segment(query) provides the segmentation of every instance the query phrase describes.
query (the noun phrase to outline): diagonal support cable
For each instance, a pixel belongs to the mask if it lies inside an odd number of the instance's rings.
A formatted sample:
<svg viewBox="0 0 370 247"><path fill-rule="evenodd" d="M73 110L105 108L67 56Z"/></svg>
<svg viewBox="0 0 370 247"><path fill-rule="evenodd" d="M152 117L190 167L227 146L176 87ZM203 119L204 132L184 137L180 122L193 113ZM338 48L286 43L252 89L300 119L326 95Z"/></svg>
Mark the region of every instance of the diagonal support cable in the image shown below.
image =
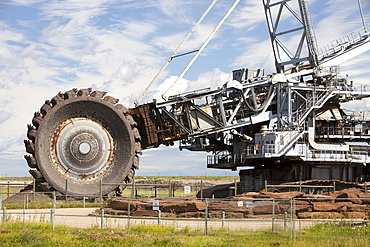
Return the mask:
<svg viewBox="0 0 370 247"><path fill-rule="evenodd" d="M181 56L186 54L178 55L177 56L177 52L181 49L183 45L190 37L194 32L197 27L203 20L215 4L217 1L218 0L213 0L213 1L200 18L189 32L182 42L179 45L175 50L171 56L165 63L162 67L157 73L145 89L142 94L138 96L138 97L134 102L134 103L136 107L139 103L139 100L140 98L145 96L146 93L150 88L153 83L165 69L169 64L172 60L173 58Z"/></svg>
<svg viewBox="0 0 370 247"><path fill-rule="evenodd" d="M176 79L170 87L162 94L162 97L165 101L165 95L184 75L192 65L199 56L200 54L208 44L228 17L235 8L240 1L241 0L236 0L230 8L222 19L214 29L193 57L181 73Z"/></svg>

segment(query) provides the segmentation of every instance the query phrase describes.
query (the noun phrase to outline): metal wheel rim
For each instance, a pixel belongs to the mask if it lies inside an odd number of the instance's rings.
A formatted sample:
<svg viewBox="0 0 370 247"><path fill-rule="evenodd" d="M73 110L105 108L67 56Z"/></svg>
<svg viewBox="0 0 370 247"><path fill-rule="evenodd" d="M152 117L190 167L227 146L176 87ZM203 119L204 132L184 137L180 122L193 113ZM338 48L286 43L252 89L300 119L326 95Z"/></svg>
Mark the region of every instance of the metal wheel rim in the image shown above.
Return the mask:
<svg viewBox="0 0 370 247"><path fill-rule="evenodd" d="M112 165L112 162L114 146L113 140L107 129L99 123L88 118L79 117L77 118L71 118L65 121L61 124L56 132L54 132L51 143L51 150L53 163L61 175L73 181L80 182L88 182L100 179L108 172Z"/></svg>

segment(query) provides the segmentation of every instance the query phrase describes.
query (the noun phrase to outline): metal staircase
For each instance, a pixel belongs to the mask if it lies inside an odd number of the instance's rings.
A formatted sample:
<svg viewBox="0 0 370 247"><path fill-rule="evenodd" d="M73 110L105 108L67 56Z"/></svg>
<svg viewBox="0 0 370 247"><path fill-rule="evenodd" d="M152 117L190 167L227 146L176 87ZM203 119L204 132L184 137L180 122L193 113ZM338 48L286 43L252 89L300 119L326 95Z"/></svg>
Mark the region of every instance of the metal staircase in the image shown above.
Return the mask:
<svg viewBox="0 0 370 247"><path fill-rule="evenodd" d="M291 146L296 142L297 142L300 137L306 132L303 127L301 129L293 131L288 132L284 137L283 140L284 140L284 144L282 145L277 145L278 149L274 151L276 152L272 155L278 157L286 153Z"/></svg>
<svg viewBox="0 0 370 247"><path fill-rule="evenodd" d="M295 118L297 125L295 126L295 130L288 132L283 138L283 145L277 144L276 145L274 156L279 156L285 153L306 131L304 126L302 127L307 117L312 111L313 109L317 109L322 107L333 95L333 88L330 87L328 91L321 91L313 96L308 98L295 112Z"/></svg>
<svg viewBox="0 0 370 247"><path fill-rule="evenodd" d="M301 126L304 121L306 120L307 116L311 113L313 109L317 109L322 107L330 98L334 96L332 87L329 87L327 91L321 91L313 96L314 97L308 97L306 101L302 104L300 106L295 112L294 114L297 125L297 126Z"/></svg>

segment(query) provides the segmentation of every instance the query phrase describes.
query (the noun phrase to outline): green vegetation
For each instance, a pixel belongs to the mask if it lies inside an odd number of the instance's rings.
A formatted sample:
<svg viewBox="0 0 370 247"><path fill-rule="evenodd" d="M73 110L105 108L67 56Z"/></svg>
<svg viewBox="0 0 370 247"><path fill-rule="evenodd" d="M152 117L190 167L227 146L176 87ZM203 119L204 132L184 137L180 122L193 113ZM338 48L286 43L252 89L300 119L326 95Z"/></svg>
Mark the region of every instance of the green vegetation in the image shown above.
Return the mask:
<svg viewBox="0 0 370 247"><path fill-rule="evenodd" d="M28 202L27 204L23 203L3 203L3 207L5 207L8 209L44 209L53 208L53 204L50 200L50 202ZM81 208L84 206L83 205L82 201L78 202L71 202L57 201L56 204L56 208ZM85 205L86 208L94 208L107 207L107 203L108 202L105 201L101 202L86 202Z"/></svg>
<svg viewBox="0 0 370 247"><path fill-rule="evenodd" d="M17 187L9 186L9 188L6 186L0 186L0 198L1 196L3 200L4 200L9 197L19 192L20 189L24 187Z"/></svg>
<svg viewBox="0 0 370 247"><path fill-rule="evenodd" d="M2 176L1 178L0 176L0 182L3 181L9 181L7 180L12 181L30 181L34 180L33 177L6 177Z"/></svg>
<svg viewBox="0 0 370 247"><path fill-rule="evenodd" d="M132 226L130 230L124 229L79 229L63 227L56 227L53 232L50 225L45 223L5 223L0 226L0 232L1 246L62 246L66 245L71 246L297 246L301 247L310 246L369 246L370 240L370 226L360 226L325 224L318 225L296 233L296 238L292 239L289 232L270 232L262 230L258 231L229 231L225 228L209 230L209 235L205 236L203 231L196 231L192 230L187 227L180 231L176 231L173 226L143 225Z"/></svg>
<svg viewBox="0 0 370 247"><path fill-rule="evenodd" d="M24 177L20 178L10 177L5 177L7 178L2 177L1 179L0 177L0 197L4 200L9 197L17 193L22 189L28 185L29 183L33 181L33 178ZM16 184L14 184L14 182L19 182ZM13 181L11 182L9 184L9 181Z"/></svg>

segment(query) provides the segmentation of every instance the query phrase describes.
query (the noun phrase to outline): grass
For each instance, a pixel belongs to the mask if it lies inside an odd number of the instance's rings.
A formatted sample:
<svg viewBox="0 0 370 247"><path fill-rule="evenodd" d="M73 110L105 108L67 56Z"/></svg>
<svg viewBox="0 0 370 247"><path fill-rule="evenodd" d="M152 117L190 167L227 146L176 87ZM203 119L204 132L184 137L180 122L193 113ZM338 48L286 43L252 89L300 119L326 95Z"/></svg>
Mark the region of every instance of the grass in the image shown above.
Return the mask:
<svg viewBox="0 0 370 247"><path fill-rule="evenodd" d="M209 230L209 234L205 236L203 231L192 230L187 227L177 232L172 226L144 225L135 225L129 229L79 229L63 227L56 227L54 232L49 224L43 223L5 223L0 226L0 232L1 246L109 246L205 246L295 246L299 247L314 246L370 246L370 226L364 226L339 225L331 224L321 224L296 233L296 239L291 239L290 232L248 231L229 231L224 228Z"/></svg>
<svg viewBox="0 0 370 247"><path fill-rule="evenodd" d="M22 189L24 188L22 187L9 186L9 188L6 186L0 186L0 198L1 196L3 200L4 200L9 197L19 192L21 188Z"/></svg>
<svg viewBox="0 0 370 247"><path fill-rule="evenodd" d="M0 183L2 180L5 181L9 180L22 181L31 181L34 179L31 177L0 177Z"/></svg>
<svg viewBox="0 0 370 247"><path fill-rule="evenodd" d="M0 178L0 197L4 200L9 197L17 193L22 189L28 185L33 179L34 178L28 178L24 177L20 178L6 177L8 178ZM17 181L20 183L16 185L15 185L11 183L10 184L6 183L9 181Z"/></svg>
<svg viewBox="0 0 370 247"><path fill-rule="evenodd" d="M28 202L27 207L26 207L25 203L3 203L3 207L5 207L8 209L44 209L53 208L53 203L51 202ZM56 206L56 208L82 208L84 203L80 202L71 202L57 201ZM86 208L92 208L107 207L107 203L108 202L105 201L101 202L86 202L85 205Z"/></svg>

